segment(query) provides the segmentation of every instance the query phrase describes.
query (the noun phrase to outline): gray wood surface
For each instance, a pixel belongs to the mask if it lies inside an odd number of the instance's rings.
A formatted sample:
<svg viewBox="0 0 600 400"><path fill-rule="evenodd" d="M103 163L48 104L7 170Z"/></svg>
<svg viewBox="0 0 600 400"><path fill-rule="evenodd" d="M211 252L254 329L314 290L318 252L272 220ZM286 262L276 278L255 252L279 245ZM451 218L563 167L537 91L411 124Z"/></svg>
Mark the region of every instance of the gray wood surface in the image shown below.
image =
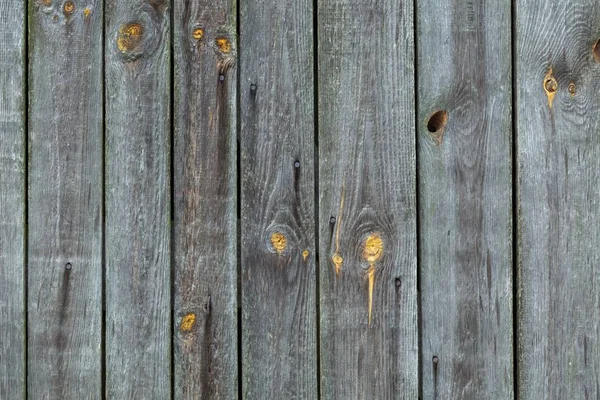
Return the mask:
<svg viewBox="0 0 600 400"><path fill-rule="evenodd" d="M314 207L314 152L313 14L312 0L254 0L241 2L240 25L240 65L241 227L242 307L242 390L244 399L316 399L318 390L317 369L315 220Z"/></svg>
<svg viewBox="0 0 600 400"><path fill-rule="evenodd" d="M15 3L9 0L0 0L0 71L0 121L0 360L0 399L24 399L25 391L25 345L26 341L24 296L25 292L25 259L24 255L25 229L25 106L25 23L25 2Z"/></svg>
<svg viewBox="0 0 600 400"><path fill-rule="evenodd" d="M236 88L237 82L236 5L234 0L211 1L199 0L192 1L176 0L174 6L174 158L174 226L175 322L174 333L175 399L234 399L238 397L237 330L237 235Z"/></svg>
<svg viewBox="0 0 600 400"><path fill-rule="evenodd" d="M106 39L105 43L106 83L106 394L109 399L169 399L171 391L171 240L170 199L170 85L171 79L170 56L170 2L166 0L106 0Z"/></svg>
<svg viewBox="0 0 600 400"><path fill-rule="evenodd" d="M517 3L516 37L517 93L517 138L519 229L519 303L518 307L519 347L519 399L596 399L600 397L600 278L599 270L600 252L598 245L600 218L598 191L600 179L600 118L600 68L598 57L600 49L593 46L600 37L600 15L597 2L590 0L575 0L567 2L526 1Z"/></svg>
<svg viewBox="0 0 600 400"><path fill-rule="evenodd" d="M38 1L29 2L29 133L28 252L28 399L53 398L70 399L97 398L101 396L102 284L102 121L103 86L102 77L102 33L103 7L101 1L93 0L85 3Z"/></svg>
<svg viewBox="0 0 600 400"><path fill-rule="evenodd" d="M322 399L417 399L418 363L415 157L413 2L393 0L332 0L320 2L318 11L319 163L320 318L321 391Z"/></svg>
<svg viewBox="0 0 600 400"><path fill-rule="evenodd" d="M424 0L419 2L417 18L418 58L418 136L420 243L421 354L422 394L424 399L513 399L512 234L512 159L511 5L510 1ZM440 110L447 111L446 121L434 113Z"/></svg>

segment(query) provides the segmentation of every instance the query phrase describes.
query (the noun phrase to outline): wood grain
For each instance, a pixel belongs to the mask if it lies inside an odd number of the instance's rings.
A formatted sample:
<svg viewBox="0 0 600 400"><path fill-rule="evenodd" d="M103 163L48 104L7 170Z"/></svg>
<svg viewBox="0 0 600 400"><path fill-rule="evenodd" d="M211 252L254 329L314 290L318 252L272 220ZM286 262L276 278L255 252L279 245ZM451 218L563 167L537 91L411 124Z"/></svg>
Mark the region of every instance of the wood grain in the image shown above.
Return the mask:
<svg viewBox="0 0 600 400"><path fill-rule="evenodd" d="M25 78L25 4L4 0L0 0L0 68L3 72L0 76L0 272L0 359L0 398L19 399L25 397L25 342L25 278L25 255L24 251L25 235L25 98L26 85Z"/></svg>
<svg viewBox="0 0 600 400"><path fill-rule="evenodd" d="M415 131L413 9L413 1L381 0L333 0L319 3L318 14L319 161L320 320L321 394L323 399L416 399L418 387L418 347L417 308Z"/></svg>
<svg viewBox="0 0 600 400"><path fill-rule="evenodd" d="M75 399L101 397L102 256L102 105L103 101L102 62L102 1L66 3L31 1L29 11L29 139L28 342L28 398L50 398ZM86 16L85 9L91 10Z"/></svg>
<svg viewBox="0 0 600 400"><path fill-rule="evenodd" d="M422 343L422 394L424 399L513 399L512 219L511 16L511 1L425 0L419 3L417 19L418 55L418 131L420 243L420 283ZM447 125L433 116L438 109L447 111Z"/></svg>
<svg viewBox="0 0 600 400"><path fill-rule="evenodd" d="M175 369L175 397L189 399L235 399L238 395L237 346L237 231L236 94L237 79L236 8L235 1L227 0L208 2L203 0L187 1L177 0L174 5L174 144L174 179L175 323L174 359Z"/></svg>
<svg viewBox="0 0 600 400"><path fill-rule="evenodd" d="M166 0L107 0L106 5L106 35L105 46L106 68L106 333L106 397L118 399L165 399L171 396L171 303L170 186L170 83L171 79L170 56L170 3Z"/></svg>
<svg viewBox="0 0 600 400"><path fill-rule="evenodd" d="M600 397L600 299L598 266L600 262L598 188L600 180L600 120L598 116L600 112L600 66L592 51L595 43L600 37L600 14L596 2L589 0L576 0L568 3L536 1L517 2L516 38L517 92L517 135L519 230L519 339L519 399L595 399Z"/></svg>
<svg viewBox="0 0 600 400"><path fill-rule="evenodd" d="M312 2L308 0L257 0L241 2L240 37L241 199L241 227L242 307L243 399L289 398L296 399L315 399L317 395L316 272L314 210L314 129L313 36Z"/></svg>

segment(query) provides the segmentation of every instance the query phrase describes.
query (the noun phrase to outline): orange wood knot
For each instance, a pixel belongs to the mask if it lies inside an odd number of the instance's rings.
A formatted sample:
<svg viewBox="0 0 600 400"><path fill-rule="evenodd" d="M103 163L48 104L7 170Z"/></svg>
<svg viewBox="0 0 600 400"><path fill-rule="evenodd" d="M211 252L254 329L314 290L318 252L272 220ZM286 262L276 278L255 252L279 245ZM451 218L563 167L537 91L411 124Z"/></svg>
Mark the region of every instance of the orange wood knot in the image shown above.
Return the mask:
<svg viewBox="0 0 600 400"><path fill-rule="evenodd" d="M91 13L91 9L88 7L86 7L83 11L84 15L86 18L89 17L90 13Z"/></svg>
<svg viewBox="0 0 600 400"><path fill-rule="evenodd" d="M204 30L201 28L197 28L193 30L192 36L195 40L199 41L203 38L204 34Z"/></svg>
<svg viewBox="0 0 600 400"><path fill-rule="evenodd" d="M307 261L309 254L309 253L308 249L305 249L302 254L304 262L305 261Z"/></svg>
<svg viewBox="0 0 600 400"><path fill-rule="evenodd" d="M136 48L142 40L142 36L144 32L143 26L138 23L133 22L122 25L120 28L117 40L117 45L119 50L124 53L132 50Z"/></svg>
<svg viewBox="0 0 600 400"><path fill-rule="evenodd" d="M220 37L215 40L215 42L220 51L225 54L230 53L231 49L231 45L230 41L226 38L222 37Z"/></svg>
<svg viewBox="0 0 600 400"><path fill-rule="evenodd" d="M575 96L576 92L576 86L572 81L569 85L568 90L571 95L571 96Z"/></svg>
<svg viewBox="0 0 600 400"><path fill-rule="evenodd" d="M340 273L343 262L343 258L339 253L335 253L332 257L332 261L334 264L336 272L337 275L341 274Z"/></svg>
<svg viewBox="0 0 600 400"><path fill-rule="evenodd" d="M52 0L40 0L41 4L47 7L51 6L52 4Z"/></svg>
<svg viewBox="0 0 600 400"><path fill-rule="evenodd" d="M281 233L279 232L274 232L271 236L271 242L274 249L280 254L284 251L287 245L287 240L285 236Z"/></svg>
<svg viewBox="0 0 600 400"><path fill-rule="evenodd" d="M550 68L548 72L544 78L543 86L547 96L549 108L552 108L553 104L554 98L558 89L558 84L553 74L552 68Z"/></svg>
<svg viewBox="0 0 600 400"><path fill-rule="evenodd" d="M592 47L592 54L594 59L596 63L600 63L600 39L596 41Z"/></svg>
<svg viewBox="0 0 600 400"><path fill-rule="evenodd" d="M180 325L180 330L184 332L189 332L193 327L195 323L196 317L194 313L187 313L183 318Z"/></svg>
<svg viewBox="0 0 600 400"><path fill-rule="evenodd" d="M71 1L69 0L65 2L63 6L63 12L65 16L70 16L75 10L75 4Z"/></svg>
<svg viewBox="0 0 600 400"><path fill-rule="evenodd" d="M368 236L365 242L363 249L362 258L366 261L371 265L377 262L381 257L383 253L383 241L381 237L377 234L373 234Z"/></svg>

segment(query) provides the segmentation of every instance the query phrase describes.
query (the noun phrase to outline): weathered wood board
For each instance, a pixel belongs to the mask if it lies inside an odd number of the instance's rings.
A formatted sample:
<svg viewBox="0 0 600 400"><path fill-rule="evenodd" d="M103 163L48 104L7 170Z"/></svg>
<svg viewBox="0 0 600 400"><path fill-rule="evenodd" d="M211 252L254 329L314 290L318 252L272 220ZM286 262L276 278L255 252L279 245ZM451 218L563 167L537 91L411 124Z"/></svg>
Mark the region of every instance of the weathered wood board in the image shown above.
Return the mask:
<svg viewBox="0 0 600 400"><path fill-rule="evenodd" d="M25 322L25 254L24 250L25 236L25 125L26 114L25 93L26 88L25 59L25 2L14 4L9 0L0 0L0 70L4 71L0 75L0 328L0 399L20 399L25 397L25 345L26 341Z"/></svg>
<svg viewBox="0 0 600 400"><path fill-rule="evenodd" d="M113 399L165 399L171 396L171 297L170 138L171 121L170 112L171 69L170 34L170 2L166 0L106 0L105 51L106 73L106 325L106 397Z"/></svg>
<svg viewBox="0 0 600 400"><path fill-rule="evenodd" d="M318 3L319 165L320 319L321 394L323 399L417 399L418 369L416 207L413 6L413 1L392 1L333 0Z"/></svg>
<svg viewBox="0 0 600 400"><path fill-rule="evenodd" d="M509 399L513 397L512 222L512 144L511 5L510 1L424 0L419 2L417 18L418 58L418 109L417 114L419 185L419 253L420 267L422 394L424 399Z"/></svg>
<svg viewBox="0 0 600 400"><path fill-rule="evenodd" d="M519 301L518 305L519 399L595 399L600 397L600 274L600 250L598 246L600 215L598 196L600 177L600 96L600 46L596 45L600 35L600 15L597 2L589 0L576 0L565 2L534 1L516 3L516 35L518 203L519 250L518 261Z"/></svg>
<svg viewBox="0 0 600 400"><path fill-rule="evenodd" d="M174 194L174 266L175 286L174 393L176 399L234 399L238 397L237 298L237 225L236 96L237 76L236 5L234 0L224 0L213 2L176 0L174 6Z"/></svg>
<svg viewBox="0 0 600 400"><path fill-rule="evenodd" d="M240 107L241 129L240 133L242 313L243 399L265 399L276 398L315 399L317 394L316 267L314 197L314 143L313 8L310 0L256 0L240 2Z"/></svg>
<svg viewBox="0 0 600 400"><path fill-rule="evenodd" d="M103 152L102 110L103 98L102 65L103 1L92 0L85 2L29 1L29 165L28 214L28 361L27 374L29 398L53 398L68 399L99 398L101 394L102 288L102 186Z"/></svg>

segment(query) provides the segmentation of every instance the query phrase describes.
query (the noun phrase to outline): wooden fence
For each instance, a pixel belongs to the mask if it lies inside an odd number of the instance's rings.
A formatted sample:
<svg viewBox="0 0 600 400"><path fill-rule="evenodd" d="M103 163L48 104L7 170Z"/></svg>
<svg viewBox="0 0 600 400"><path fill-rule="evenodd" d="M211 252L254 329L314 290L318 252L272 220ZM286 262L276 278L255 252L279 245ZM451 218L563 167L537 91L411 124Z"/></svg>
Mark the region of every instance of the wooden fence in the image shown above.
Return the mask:
<svg viewBox="0 0 600 400"><path fill-rule="evenodd" d="M0 0L0 399L34 399L466 399L600 399L600 7L590 0L167 0Z"/></svg>

